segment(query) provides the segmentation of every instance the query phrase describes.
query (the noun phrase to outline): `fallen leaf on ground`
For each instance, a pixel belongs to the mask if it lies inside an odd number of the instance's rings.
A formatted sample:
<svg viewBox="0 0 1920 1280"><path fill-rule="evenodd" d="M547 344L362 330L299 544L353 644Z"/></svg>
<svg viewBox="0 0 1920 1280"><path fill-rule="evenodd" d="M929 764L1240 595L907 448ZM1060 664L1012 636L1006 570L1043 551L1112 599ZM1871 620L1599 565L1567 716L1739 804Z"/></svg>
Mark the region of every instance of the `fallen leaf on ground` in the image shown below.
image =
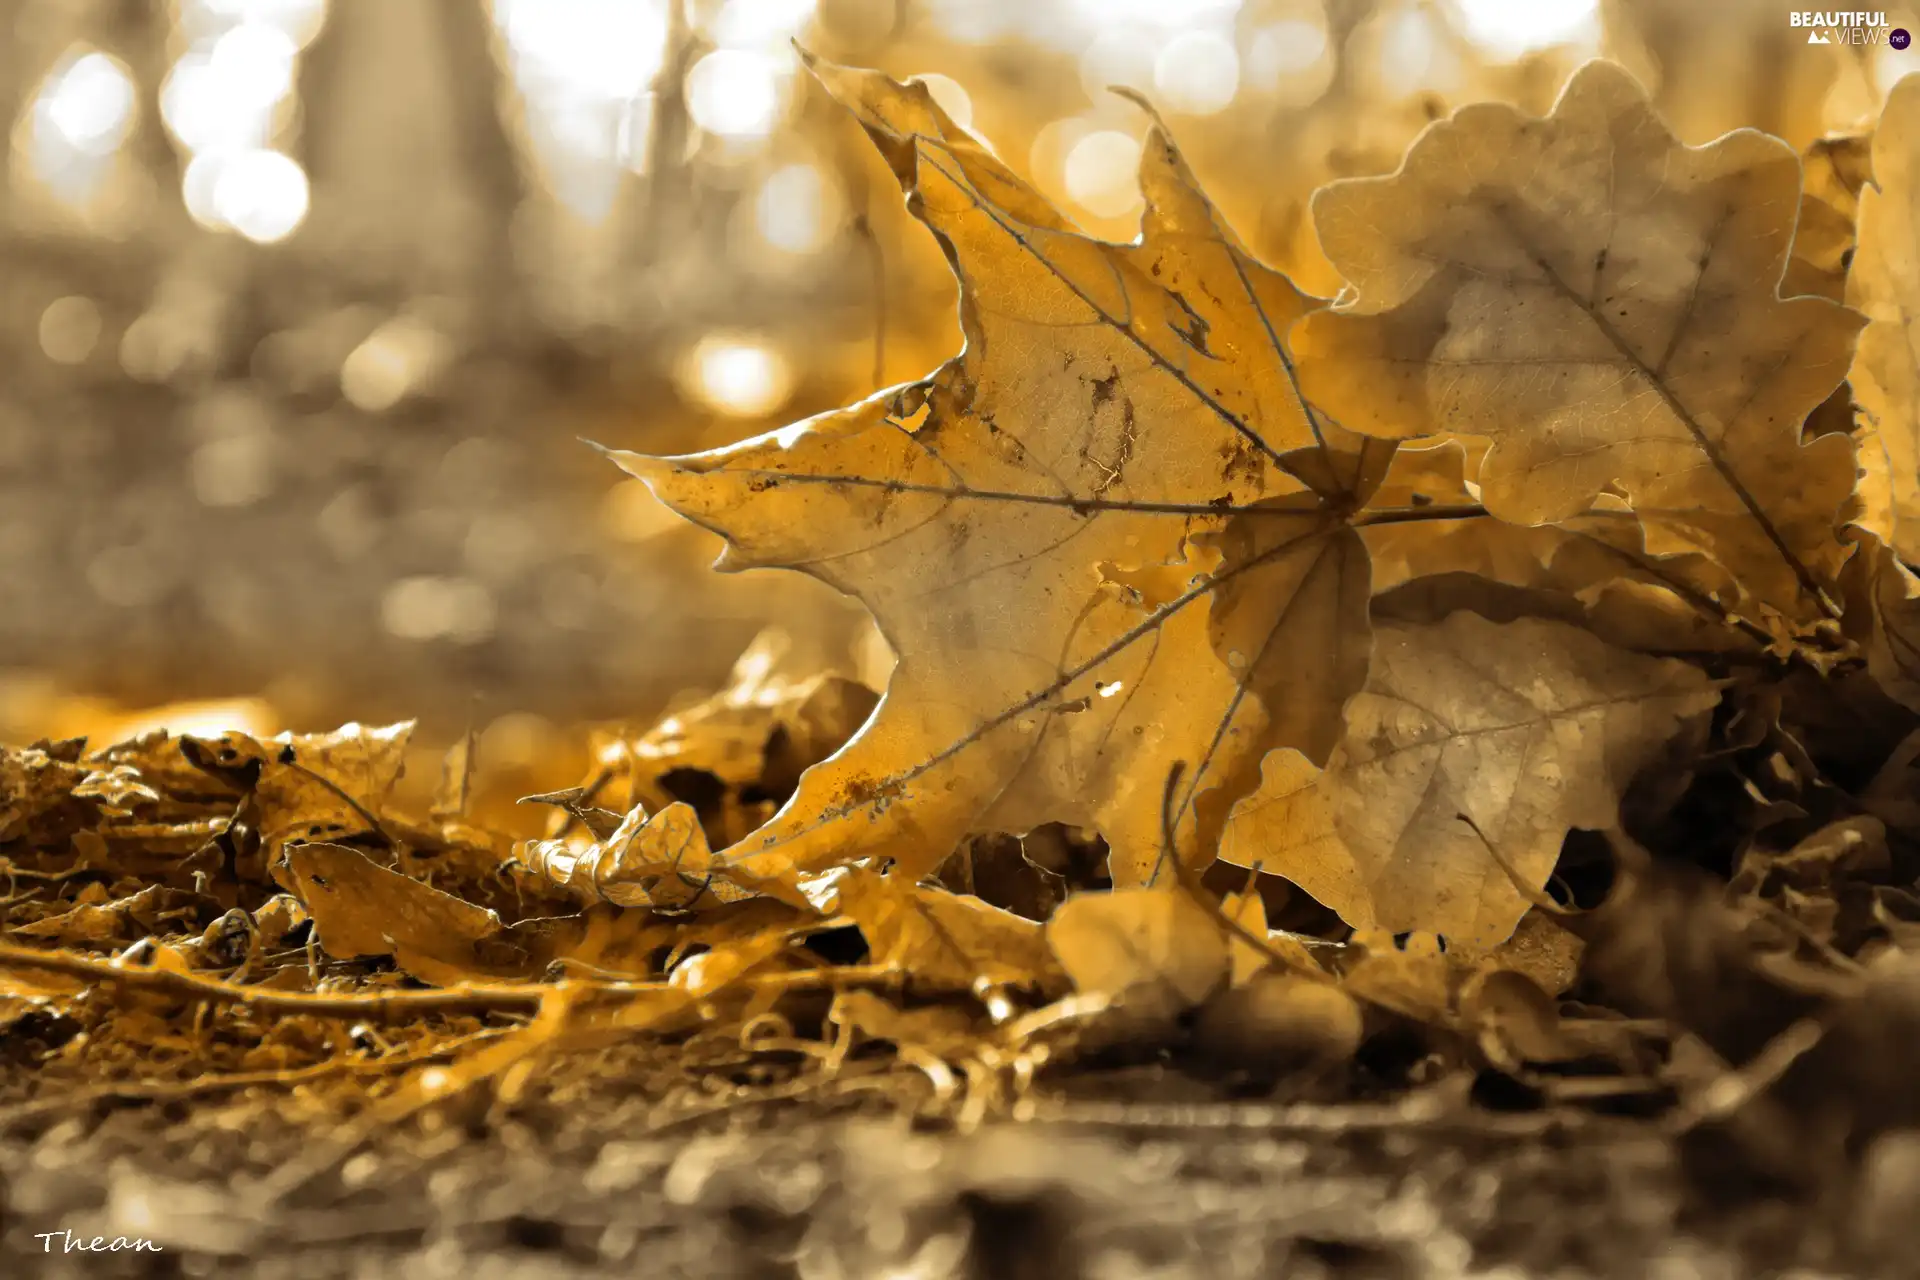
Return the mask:
<svg viewBox="0 0 1920 1280"><path fill-rule="evenodd" d="M1844 628L1865 653L1869 673L1884 692L1910 710L1920 711L1920 579L1903 564L1898 554L1876 536L1863 533L1861 543L1845 574L1847 608Z"/></svg>
<svg viewBox="0 0 1920 1280"><path fill-rule="evenodd" d="M588 805L603 815L609 805L624 813L639 805L654 813L678 801L693 806L710 842L729 844L759 825L791 794L803 769L829 756L860 728L879 698L862 683L830 671L798 669L801 651L788 631L772 626L762 631L737 659L724 687L704 699L671 710L644 732L604 731L593 746L594 769L581 787L548 799L583 820Z"/></svg>
<svg viewBox="0 0 1920 1280"><path fill-rule="evenodd" d="M497 914L374 863L357 850L324 842L292 845L286 852L287 867L297 893L311 915L318 944L330 955L340 959L391 955L398 966L427 982L442 986L468 979L509 959L503 947L491 957L483 957L482 944L499 936L503 928Z"/></svg>
<svg viewBox="0 0 1920 1280"><path fill-rule="evenodd" d="M1695 666L1622 652L1571 626L1528 618L1501 625L1462 611L1431 627L1382 626L1376 632L1376 660L1367 688L1349 704L1347 735L1323 773L1294 754L1269 758L1262 788L1234 811L1221 857L1286 876L1358 928L1427 929L1469 946L1490 947L1508 937L1529 906L1482 842L1482 834L1533 888L1545 884L1571 827L1611 828L1626 784L1686 719L1716 705L1718 688Z"/></svg>
<svg viewBox="0 0 1920 1280"><path fill-rule="evenodd" d="M674 802L653 815L637 805L607 836L593 841L560 839L529 842L524 848L522 858L538 873L590 900L603 900L620 906L649 907L659 910L690 910L697 906L737 901L749 895L726 878L725 869L714 862L698 815L689 804ZM586 811L587 820L596 827L604 823L600 810Z"/></svg>
<svg viewBox="0 0 1920 1280"><path fill-rule="evenodd" d="M335 842L369 836L388 841L379 817L401 773L414 722L408 721L382 727L366 727L354 722L326 734L283 734L261 742L234 732L213 739L181 738L181 750L196 767L249 790L268 867L275 865L288 842L296 840Z"/></svg>
<svg viewBox="0 0 1920 1280"><path fill-rule="evenodd" d="M9 748L0 751L0 843L42 837L38 826L68 803L74 789L88 774L88 770L72 762L63 760L43 749L30 747L25 749Z"/></svg>
<svg viewBox="0 0 1920 1280"><path fill-rule="evenodd" d="M1231 980L1232 958L1218 922L1179 885L1118 890L1105 893L1075 895L1062 905L1045 927L1046 940L1079 994L1105 996L1147 1023L1169 1025L1176 1016L1200 1005Z"/></svg>
<svg viewBox="0 0 1920 1280"><path fill-rule="evenodd" d="M860 928L868 943L871 962L898 968L916 984L962 992L996 986L1057 986L1058 976L1041 924L985 903L980 898L913 884L861 868L843 868L825 873L810 883L809 892L823 913L846 917Z"/></svg>
<svg viewBox="0 0 1920 1280"><path fill-rule="evenodd" d="M854 741L802 777L797 794L763 830L720 854L738 879L771 884L867 856L887 856L911 879L932 871L969 831L1023 831L1052 820L1097 828L1109 840L1117 883L1148 880L1161 853L1163 788L1175 761L1187 762L1173 826L1186 857L1204 858L1229 797L1254 785L1260 755L1283 744L1322 760L1338 735L1340 707L1363 679L1368 652L1366 551L1347 519L1377 485L1391 446L1357 440L1318 418L1298 396L1279 334L1317 303L1248 256L1201 193L1163 130L1151 131L1140 171L1148 205L1141 242L1126 247L1088 239L935 104L922 86L821 64L817 75L857 116L909 195L909 208L943 241L961 283L966 350L927 379L733 447L677 458L613 455L669 506L728 539L719 568L799 568L862 600L899 657L883 702Z"/></svg>
<svg viewBox="0 0 1920 1280"><path fill-rule="evenodd" d="M17 936L47 939L67 944L102 945L130 942L151 932L159 925L163 913L170 911L183 915L191 913L180 908L192 906L195 896L160 885L150 885L121 899L94 903L80 902L66 911L15 927L10 932Z"/></svg>

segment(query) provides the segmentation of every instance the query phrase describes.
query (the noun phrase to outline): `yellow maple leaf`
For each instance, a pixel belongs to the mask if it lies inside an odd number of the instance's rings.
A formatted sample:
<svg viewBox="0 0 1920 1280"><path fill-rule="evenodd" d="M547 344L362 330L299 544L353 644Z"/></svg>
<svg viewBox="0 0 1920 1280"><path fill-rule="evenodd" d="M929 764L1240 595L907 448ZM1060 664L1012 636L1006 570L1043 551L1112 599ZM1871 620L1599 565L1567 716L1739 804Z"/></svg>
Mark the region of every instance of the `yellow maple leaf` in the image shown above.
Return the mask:
<svg viewBox="0 0 1920 1280"><path fill-rule="evenodd" d="M855 113L908 192L910 209L938 236L961 282L965 351L924 380L732 447L680 458L613 455L671 507L728 539L719 567L780 566L801 569L862 600L900 658L881 706L855 740L804 775L792 801L763 828L715 857L737 883L765 887L858 858L892 858L908 880L930 871L969 830L1025 830L1051 820L1098 828L1111 843L1117 883L1149 880L1163 849L1163 793L1176 761L1185 764L1170 823L1184 856L1206 857L1231 799L1256 785L1261 755L1284 744L1322 761L1339 735L1341 708L1366 675L1368 560L1355 523L1394 452L1323 421L1300 396L1281 334L1318 303L1251 258L1217 217L1162 128L1151 132L1141 168L1147 209L1140 241L1120 246L1087 238L935 105L924 89L873 73L815 64L823 84Z"/></svg>

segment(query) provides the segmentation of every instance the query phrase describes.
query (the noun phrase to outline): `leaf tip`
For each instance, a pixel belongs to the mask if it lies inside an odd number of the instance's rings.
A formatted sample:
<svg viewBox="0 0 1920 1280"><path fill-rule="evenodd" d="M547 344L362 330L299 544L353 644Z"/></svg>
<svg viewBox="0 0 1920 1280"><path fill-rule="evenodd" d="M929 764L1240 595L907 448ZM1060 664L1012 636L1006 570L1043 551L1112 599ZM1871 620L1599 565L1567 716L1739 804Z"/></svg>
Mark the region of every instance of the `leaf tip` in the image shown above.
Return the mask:
<svg viewBox="0 0 1920 1280"><path fill-rule="evenodd" d="M646 482L666 476L676 469L669 460L633 451L613 449L585 439L581 440L620 468L626 475Z"/></svg>

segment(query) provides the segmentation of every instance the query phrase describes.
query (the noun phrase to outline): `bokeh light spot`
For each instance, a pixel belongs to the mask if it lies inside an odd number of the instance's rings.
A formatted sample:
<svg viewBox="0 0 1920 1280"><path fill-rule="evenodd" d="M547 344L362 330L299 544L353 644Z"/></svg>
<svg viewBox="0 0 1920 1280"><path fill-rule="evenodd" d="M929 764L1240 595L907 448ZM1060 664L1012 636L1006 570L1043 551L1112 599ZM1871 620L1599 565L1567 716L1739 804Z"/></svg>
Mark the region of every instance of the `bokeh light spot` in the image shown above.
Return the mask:
<svg viewBox="0 0 1920 1280"><path fill-rule="evenodd" d="M766 243L785 252L798 255L816 252L825 245L842 224L845 212L839 190L818 166L804 163L785 166L772 173L761 186L754 202L755 229Z"/></svg>
<svg viewBox="0 0 1920 1280"><path fill-rule="evenodd" d="M728 0L718 10L708 28L709 34L721 46L739 48L779 48L802 31L815 16L816 0Z"/></svg>
<svg viewBox="0 0 1920 1280"><path fill-rule="evenodd" d="M1240 70L1237 52L1228 38L1213 32L1197 31L1176 36L1160 54L1155 64L1154 83L1163 104L1172 111L1195 115L1212 115L1230 104L1238 91Z"/></svg>
<svg viewBox="0 0 1920 1280"><path fill-rule="evenodd" d="M305 218L309 203L309 188L306 174L297 162L281 152L257 148L232 153L219 165L211 193L212 210L219 221L255 243L274 243L290 235Z"/></svg>
<svg viewBox="0 0 1920 1280"><path fill-rule="evenodd" d="M435 575L416 575L393 582L382 597L381 619L386 631L399 638L416 641L446 639L462 644L476 644L491 637L497 624L497 608L493 595L481 584L466 578Z"/></svg>
<svg viewBox="0 0 1920 1280"><path fill-rule="evenodd" d="M1086 47L1080 58L1079 67L1082 86L1091 101L1100 102L1106 99L1111 87L1125 87L1147 92L1153 88L1155 66L1160 46L1144 33L1133 29L1121 28L1100 31Z"/></svg>
<svg viewBox="0 0 1920 1280"><path fill-rule="evenodd" d="M38 327L39 341L45 356L58 363L73 365L83 363L92 353L101 335L102 321L98 307L90 298L75 295L58 298L42 311Z"/></svg>
<svg viewBox="0 0 1920 1280"><path fill-rule="evenodd" d="M202 505L217 508L237 508L249 506L269 496L273 488L271 440L260 433L225 437L202 444L192 455L190 469L195 496Z"/></svg>
<svg viewBox="0 0 1920 1280"><path fill-rule="evenodd" d="M131 126L135 105L135 87L123 63L102 53L92 51L74 60L63 72L49 79L40 102L45 120L68 146L87 155L108 155L119 147Z"/></svg>
<svg viewBox="0 0 1920 1280"><path fill-rule="evenodd" d="M438 330L416 319L402 316L381 324L349 353L341 368L341 391L349 402L366 413L384 413L436 375L452 357L448 343Z"/></svg>
<svg viewBox="0 0 1920 1280"><path fill-rule="evenodd" d="M947 116L964 129L970 129L973 121L973 106L971 97L959 82L943 74L932 73L915 76L913 80L925 85L935 102Z"/></svg>
<svg viewBox="0 0 1920 1280"><path fill-rule="evenodd" d="M1104 218L1122 218L1141 206L1142 199L1137 178L1142 145L1128 134L1112 130L1102 130L1090 133L1078 141L1067 155L1064 166L1064 179L1068 193L1074 201L1089 212Z"/></svg>
<svg viewBox="0 0 1920 1280"><path fill-rule="evenodd" d="M1598 0L1458 0L1465 36L1486 52L1503 57L1516 57L1532 50L1592 38L1597 32Z"/></svg>
<svg viewBox="0 0 1920 1280"><path fill-rule="evenodd" d="M700 128L726 138L752 138L765 136L776 124L780 111L780 65L772 58L758 51L722 48L703 56L687 74L686 99L689 113Z"/></svg>
<svg viewBox="0 0 1920 1280"><path fill-rule="evenodd" d="M792 391L793 371L785 356L762 339L746 335L709 334L696 344L681 363L679 381L687 397L721 413L743 418L765 415L783 404Z"/></svg>

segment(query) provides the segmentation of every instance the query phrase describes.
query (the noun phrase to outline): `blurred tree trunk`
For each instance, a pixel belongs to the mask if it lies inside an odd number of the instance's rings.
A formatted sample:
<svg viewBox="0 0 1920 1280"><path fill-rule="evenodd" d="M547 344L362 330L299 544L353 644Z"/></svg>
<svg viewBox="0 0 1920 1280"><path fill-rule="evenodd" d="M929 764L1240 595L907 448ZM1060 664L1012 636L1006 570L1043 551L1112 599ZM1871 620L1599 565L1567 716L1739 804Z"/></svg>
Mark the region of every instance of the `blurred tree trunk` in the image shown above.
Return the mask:
<svg viewBox="0 0 1920 1280"><path fill-rule="evenodd" d="M496 333L517 326L525 314L525 285L514 263L510 228L525 189L515 150L501 119L502 76L492 48L491 19L480 0L436 0L432 3L338 3L303 59L299 88L304 121L300 150L312 184L311 214L300 241L337 276L340 295L381 297L394 304L421 294L443 294L471 305L475 321Z"/></svg>
<svg viewBox="0 0 1920 1280"><path fill-rule="evenodd" d="M650 88L651 103L644 146L644 173L625 175L615 211L617 257L629 282L638 286L640 297L634 299L644 320L650 288L649 276L660 261L662 246L684 242L688 218L686 153L691 127L685 104L685 79L701 49L693 39L684 0L664 0L670 17L663 61Z"/></svg>
<svg viewBox="0 0 1920 1280"><path fill-rule="evenodd" d="M1777 135L1800 150L1824 132L1823 110L1826 96L1845 60L1853 56L1846 45L1808 46L1805 30L1790 27L1787 7L1768 0L1720 0L1712 4L1675 3L1671 0L1609 0L1603 9L1610 52L1654 88L1655 103L1681 140L1697 146L1737 127L1755 127Z"/></svg>

